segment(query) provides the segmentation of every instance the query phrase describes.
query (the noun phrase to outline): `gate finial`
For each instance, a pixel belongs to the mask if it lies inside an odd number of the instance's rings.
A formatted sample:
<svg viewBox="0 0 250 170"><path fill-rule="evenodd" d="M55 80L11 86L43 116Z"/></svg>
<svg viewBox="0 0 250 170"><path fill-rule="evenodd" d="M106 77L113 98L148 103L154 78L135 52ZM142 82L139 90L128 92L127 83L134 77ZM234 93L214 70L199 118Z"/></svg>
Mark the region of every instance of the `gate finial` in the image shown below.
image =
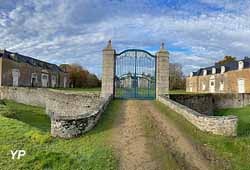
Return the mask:
<svg viewBox="0 0 250 170"><path fill-rule="evenodd" d="M110 39L108 42L107 48L112 49L112 41Z"/></svg>
<svg viewBox="0 0 250 170"><path fill-rule="evenodd" d="M162 42L161 45L160 50L165 50L164 46L164 42Z"/></svg>

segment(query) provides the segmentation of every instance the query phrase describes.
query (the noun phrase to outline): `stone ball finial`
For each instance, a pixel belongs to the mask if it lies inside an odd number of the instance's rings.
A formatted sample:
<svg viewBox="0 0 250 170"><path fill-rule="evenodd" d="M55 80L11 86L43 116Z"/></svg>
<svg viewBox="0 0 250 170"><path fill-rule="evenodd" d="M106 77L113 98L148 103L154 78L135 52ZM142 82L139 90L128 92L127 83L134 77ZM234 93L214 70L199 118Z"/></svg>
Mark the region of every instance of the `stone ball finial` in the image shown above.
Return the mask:
<svg viewBox="0 0 250 170"><path fill-rule="evenodd" d="M108 42L107 48L112 48L112 41L110 39Z"/></svg>
<svg viewBox="0 0 250 170"><path fill-rule="evenodd" d="M162 50L166 49L164 47L164 42L162 42L161 45L160 49Z"/></svg>

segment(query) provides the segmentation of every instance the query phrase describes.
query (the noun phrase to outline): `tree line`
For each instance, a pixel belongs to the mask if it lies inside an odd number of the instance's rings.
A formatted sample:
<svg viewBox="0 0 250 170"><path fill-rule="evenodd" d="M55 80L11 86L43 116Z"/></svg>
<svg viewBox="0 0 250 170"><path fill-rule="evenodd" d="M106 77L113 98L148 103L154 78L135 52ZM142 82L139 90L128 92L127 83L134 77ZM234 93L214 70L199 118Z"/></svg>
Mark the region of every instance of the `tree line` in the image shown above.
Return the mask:
<svg viewBox="0 0 250 170"><path fill-rule="evenodd" d="M101 86L101 82L96 75L91 73L87 70L85 69L81 66L77 64L63 64L59 66L61 69L69 74L69 84L71 88L90 88L99 87ZM170 63L170 90L174 90L185 89L185 77L182 71L182 67L180 64L174 63Z"/></svg>
<svg viewBox="0 0 250 170"><path fill-rule="evenodd" d="M61 69L69 74L69 86L72 88L90 88L99 87L101 86L101 82L96 75L91 73L87 70L85 69L81 66L77 64L63 64L59 66Z"/></svg>

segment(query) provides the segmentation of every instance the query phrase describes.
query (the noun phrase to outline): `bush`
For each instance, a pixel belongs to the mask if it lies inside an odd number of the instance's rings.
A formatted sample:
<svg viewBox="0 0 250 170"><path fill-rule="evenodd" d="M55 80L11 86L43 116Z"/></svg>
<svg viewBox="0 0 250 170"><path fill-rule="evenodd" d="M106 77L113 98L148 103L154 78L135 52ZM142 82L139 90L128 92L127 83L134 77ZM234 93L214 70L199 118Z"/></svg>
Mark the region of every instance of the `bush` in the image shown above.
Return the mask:
<svg viewBox="0 0 250 170"><path fill-rule="evenodd" d="M10 109L10 108L5 105L5 104L1 99L0 101L0 115L1 115L8 118L16 118L17 116L15 112Z"/></svg>
<svg viewBox="0 0 250 170"><path fill-rule="evenodd" d="M33 142L41 144L50 143L52 140L52 138L50 134L48 134L42 133L38 131L34 131L32 130L28 132L24 135L30 138Z"/></svg>

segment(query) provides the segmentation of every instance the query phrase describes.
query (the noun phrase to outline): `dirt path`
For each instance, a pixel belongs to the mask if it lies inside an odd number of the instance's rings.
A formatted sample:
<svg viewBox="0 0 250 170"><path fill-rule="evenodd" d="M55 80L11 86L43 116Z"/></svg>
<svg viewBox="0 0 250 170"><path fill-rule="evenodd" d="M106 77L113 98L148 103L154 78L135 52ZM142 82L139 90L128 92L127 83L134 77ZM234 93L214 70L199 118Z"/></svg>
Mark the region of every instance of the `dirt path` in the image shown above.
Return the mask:
<svg viewBox="0 0 250 170"><path fill-rule="evenodd" d="M120 170L162 170L158 161L152 158L152 150L148 144L147 146L147 138L145 135L143 120L146 117L152 121L159 131L154 140L161 140L166 143L166 154L170 149L173 154L177 154L182 155L182 160L176 160L178 165L180 162L181 166L180 169L203 170L208 170L209 162L203 158L202 154L198 152L195 148L195 146L182 132L178 130L177 126L159 111L155 106L152 101L127 100L123 102L121 110L117 120L115 129L113 135L113 143L115 148L118 152L118 156L120 159Z"/></svg>
<svg viewBox="0 0 250 170"><path fill-rule="evenodd" d="M209 170L209 161L204 158L202 154L198 151L197 150L195 144L184 134L177 127L168 117L163 115L155 106L151 101L145 101L143 102L144 108L149 115L147 116L151 116L153 120L156 124L159 130L163 140L164 140L164 137L170 139L170 141L168 144L168 148L172 147L173 149L174 150L180 154L188 166L187 169Z"/></svg>
<svg viewBox="0 0 250 170"><path fill-rule="evenodd" d="M116 123L116 127L114 131L113 140L114 146L118 151L119 156L120 160L120 164L119 169L122 170L155 170L160 169L155 161L151 157L148 148L146 148L146 139L144 135L143 125L141 119L141 118L145 114L138 109L137 104L140 104L140 101L128 100L123 103L119 117Z"/></svg>

